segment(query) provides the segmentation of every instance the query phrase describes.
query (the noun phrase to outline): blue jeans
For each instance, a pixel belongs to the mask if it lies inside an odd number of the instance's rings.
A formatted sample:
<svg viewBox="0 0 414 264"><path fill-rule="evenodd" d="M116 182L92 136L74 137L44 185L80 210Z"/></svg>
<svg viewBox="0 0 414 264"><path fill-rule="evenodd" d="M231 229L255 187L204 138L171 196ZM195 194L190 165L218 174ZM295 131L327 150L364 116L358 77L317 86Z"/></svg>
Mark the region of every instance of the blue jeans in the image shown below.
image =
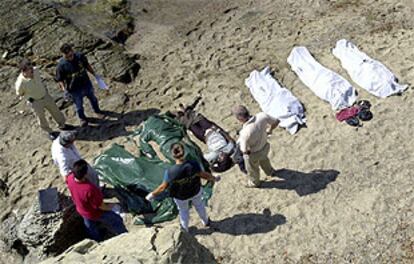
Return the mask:
<svg viewBox="0 0 414 264"><path fill-rule="evenodd" d="M92 107L95 113L100 113L101 111L98 102L98 100L94 94L93 87L91 83L90 83L83 87L78 90L72 91L69 93L72 95L78 117L82 120L86 120L86 117L84 112L83 103L83 98L86 96L89 100Z"/></svg>
<svg viewBox="0 0 414 264"><path fill-rule="evenodd" d="M98 242L103 240L103 236L102 232L98 229L98 223L101 224L112 233L116 235L117 235L128 232L124 225L122 218L117 214L111 211L104 211L102 215L98 220L94 221L84 218L83 217L86 230L90 238Z"/></svg>

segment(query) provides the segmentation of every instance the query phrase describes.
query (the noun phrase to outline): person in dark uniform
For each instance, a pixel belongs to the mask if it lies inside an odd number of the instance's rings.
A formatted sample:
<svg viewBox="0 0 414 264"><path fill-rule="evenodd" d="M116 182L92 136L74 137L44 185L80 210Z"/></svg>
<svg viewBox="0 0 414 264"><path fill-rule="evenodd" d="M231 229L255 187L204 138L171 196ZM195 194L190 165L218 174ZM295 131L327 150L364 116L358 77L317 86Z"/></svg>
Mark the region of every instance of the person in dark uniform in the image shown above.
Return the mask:
<svg viewBox="0 0 414 264"><path fill-rule="evenodd" d="M86 126L88 122L84 112L83 103L83 98L87 96L95 113L98 118L104 118L105 116L99 107L98 100L94 93L93 86L87 72L89 72L97 78L100 78L95 72L89 63L86 56L83 53L75 52L70 44L63 44L60 49L63 56L58 63L56 71L56 80L65 94L65 99L69 98L73 100L81 126Z"/></svg>
<svg viewBox="0 0 414 264"><path fill-rule="evenodd" d="M161 185L157 187L154 191L149 193L145 198L149 201L154 200L159 194L168 189L171 197L173 197L174 201L178 207L181 227L186 231L188 231L189 219L189 202L191 201L197 212L204 226L209 226L210 222L206 212L205 206L201 198L202 198L201 178L214 182L221 180L219 176L214 176L209 173L202 171L200 165L195 161L185 161L184 158L185 154L183 145L179 143L171 145L171 153L175 160L176 164L165 171L164 179Z"/></svg>

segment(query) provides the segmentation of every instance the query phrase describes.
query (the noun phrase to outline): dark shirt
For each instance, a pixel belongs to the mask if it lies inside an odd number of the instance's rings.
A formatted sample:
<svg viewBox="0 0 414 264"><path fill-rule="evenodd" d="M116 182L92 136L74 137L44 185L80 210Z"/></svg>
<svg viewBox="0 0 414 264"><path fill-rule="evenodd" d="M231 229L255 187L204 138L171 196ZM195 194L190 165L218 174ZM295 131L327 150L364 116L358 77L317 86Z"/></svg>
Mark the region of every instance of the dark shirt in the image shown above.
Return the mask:
<svg viewBox="0 0 414 264"><path fill-rule="evenodd" d="M66 60L65 58L61 58L57 66L56 73L56 81L60 82L64 82L66 90L70 92L76 91L91 85L91 82L87 73L87 69L88 61L85 55L79 52L75 52L74 57L72 61Z"/></svg>
<svg viewBox="0 0 414 264"><path fill-rule="evenodd" d="M164 182L167 182L169 185L169 191L171 196L178 199L183 200L189 199L197 194L200 190L201 186L201 182L200 177L196 174L201 171L200 165L195 161L186 161L181 164L177 164L165 171L164 178Z"/></svg>

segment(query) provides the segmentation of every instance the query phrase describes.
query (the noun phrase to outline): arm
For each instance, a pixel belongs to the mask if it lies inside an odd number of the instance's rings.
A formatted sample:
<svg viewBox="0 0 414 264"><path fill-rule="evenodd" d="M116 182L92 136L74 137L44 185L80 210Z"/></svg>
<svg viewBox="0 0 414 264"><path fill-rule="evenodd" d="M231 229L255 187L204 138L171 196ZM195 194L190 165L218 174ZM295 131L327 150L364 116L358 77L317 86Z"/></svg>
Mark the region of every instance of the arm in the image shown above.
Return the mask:
<svg viewBox="0 0 414 264"><path fill-rule="evenodd" d="M279 120L271 120L273 121L269 122L270 127L267 132L267 134L270 134L268 135L272 134L273 130L279 125Z"/></svg>
<svg viewBox="0 0 414 264"><path fill-rule="evenodd" d="M99 209L103 210L104 211L111 211L112 209L117 203L110 203L102 202L100 206L99 205Z"/></svg>
<svg viewBox="0 0 414 264"><path fill-rule="evenodd" d="M152 196L157 196L161 193L167 189L169 184L168 183L164 181L163 183L158 186L155 190L151 192L154 195Z"/></svg>
<svg viewBox="0 0 414 264"><path fill-rule="evenodd" d="M244 131L240 131L239 139L238 140L240 151L241 151L243 155L248 155L250 154L250 150L247 145L247 138L245 134L245 133L242 132Z"/></svg>
<svg viewBox="0 0 414 264"><path fill-rule="evenodd" d="M217 181L217 178L210 174L210 173L202 171L201 171L197 173L197 177L198 176L203 179L213 182Z"/></svg>
<svg viewBox="0 0 414 264"><path fill-rule="evenodd" d="M156 188L153 192L149 192L145 199L150 202L154 200L156 196L157 196L168 188L168 182L164 181L163 183Z"/></svg>
<svg viewBox="0 0 414 264"><path fill-rule="evenodd" d="M59 81L58 84L59 88L63 91L65 91L65 86L63 81Z"/></svg>
<svg viewBox="0 0 414 264"><path fill-rule="evenodd" d="M82 53L80 53L80 58L85 67L89 73L90 73L94 76L96 76L95 73L94 69L92 67L88 61L87 57Z"/></svg>
<svg viewBox="0 0 414 264"><path fill-rule="evenodd" d="M86 63L86 67L87 71L93 75L94 76L95 76L95 72L91 66L87 61Z"/></svg>
<svg viewBox="0 0 414 264"><path fill-rule="evenodd" d="M20 97L24 96L25 93L23 88L22 85L21 81L19 80L20 78L16 81L15 85L16 93L16 94L20 96Z"/></svg>
<svg viewBox="0 0 414 264"><path fill-rule="evenodd" d="M65 75L66 75L63 69L63 65L62 67L59 63L56 69L55 79L58 83L59 88L63 91L65 91L65 82L64 84Z"/></svg>
<svg viewBox="0 0 414 264"><path fill-rule="evenodd" d="M52 154L53 159L56 165L58 165L61 175L65 177L71 172L71 168L70 168L68 159L65 156L62 150L57 153L56 154Z"/></svg>

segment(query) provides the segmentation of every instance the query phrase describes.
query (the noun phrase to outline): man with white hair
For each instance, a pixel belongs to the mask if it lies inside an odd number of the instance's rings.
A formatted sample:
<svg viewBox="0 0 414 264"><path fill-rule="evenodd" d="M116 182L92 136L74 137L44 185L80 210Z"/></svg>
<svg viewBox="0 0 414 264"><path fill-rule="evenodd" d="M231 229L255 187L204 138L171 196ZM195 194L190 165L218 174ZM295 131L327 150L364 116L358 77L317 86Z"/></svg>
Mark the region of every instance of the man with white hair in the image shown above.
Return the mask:
<svg viewBox="0 0 414 264"><path fill-rule="evenodd" d="M74 144L76 137L76 133L73 131L62 131L58 137L53 141L51 149L52 154L52 158L54 162L59 168L60 173L65 179L73 171L73 166L77 161L83 159ZM88 169L86 177L91 183L98 187L99 187L99 180L97 172L88 164Z"/></svg>
<svg viewBox="0 0 414 264"><path fill-rule="evenodd" d="M273 129L278 126L279 121L272 118L263 112L258 113L254 116L250 115L248 110L245 106L240 105L233 107L232 111L237 120L243 124L243 126L239 134L238 142L243 156L247 173L249 179L247 187L260 187L260 172L259 167L269 176L274 176L274 170L268 157L270 146L267 140L267 135L272 133Z"/></svg>

